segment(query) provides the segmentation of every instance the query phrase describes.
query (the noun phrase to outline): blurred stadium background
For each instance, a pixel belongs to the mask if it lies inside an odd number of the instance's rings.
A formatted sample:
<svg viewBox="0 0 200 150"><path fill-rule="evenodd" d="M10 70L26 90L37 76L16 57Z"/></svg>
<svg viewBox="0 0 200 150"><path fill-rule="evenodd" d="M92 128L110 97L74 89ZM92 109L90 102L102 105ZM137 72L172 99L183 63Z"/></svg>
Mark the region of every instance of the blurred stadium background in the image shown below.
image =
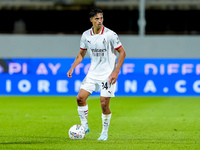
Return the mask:
<svg viewBox="0 0 200 150"><path fill-rule="evenodd" d="M168 58L172 57L177 58L199 58L200 53L199 50L200 44L199 46L200 23L198 19L200 15L200 0L115 0L0 0L0 16L1 20L0 29L0 36L1 42L0 49L1 57L33 57L37 56L44 57L75 57L76 53L75 49L79 49L79 42L81 33L92 26L88 18L88 11L93 8L101 8L104 12L104 25L121 35L120 38L128 54L127 57L147 57L151 58L164 57ZM65 38L58 37L53 35L64 35ZM57 45L57 49L55 52L55 46L51 45ZM61 41L68 38L70 40ZM10 41L9 46L6 41ZM47 49L51 53L46 53ZM74 50L66 50L66 48ZM51 42L48 41L50 37Z"/></svg>
<svg viewBox="0 0 200 150"><path fill-rule="evenodd" d="M138 21L140 0L0 0L0 8L1 18L0 33L10 33L45 34L56 34L60 33L65 34L80 34L91 25L87 20L88 16L88 10L95 7L103 9L106 19L104 23L112 29L120 34L127 34L138 35ZM146 12L146 34L149 35L181 35L196 35L200 34L200 24L198 20L200 13L200 0L146 0L145 4Z"/></svg>

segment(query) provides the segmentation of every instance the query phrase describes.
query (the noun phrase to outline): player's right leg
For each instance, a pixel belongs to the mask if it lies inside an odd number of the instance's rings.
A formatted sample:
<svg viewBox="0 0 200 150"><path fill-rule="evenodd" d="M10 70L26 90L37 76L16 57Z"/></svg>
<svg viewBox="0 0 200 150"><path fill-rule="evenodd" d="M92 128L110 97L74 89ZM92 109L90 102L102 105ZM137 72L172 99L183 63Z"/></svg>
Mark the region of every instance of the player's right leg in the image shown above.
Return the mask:
<svg viewBox="0 0 200 150"><path fill-rule="evenodd" d="M81 125L84 127L86 135L89 131L88 123L87 119L88 111L88 106L86 102L86 101L88 97L91 93L90 93L87 91L83 89L80 89L80 90L77 96L78 112L81 122Z"/></svg>

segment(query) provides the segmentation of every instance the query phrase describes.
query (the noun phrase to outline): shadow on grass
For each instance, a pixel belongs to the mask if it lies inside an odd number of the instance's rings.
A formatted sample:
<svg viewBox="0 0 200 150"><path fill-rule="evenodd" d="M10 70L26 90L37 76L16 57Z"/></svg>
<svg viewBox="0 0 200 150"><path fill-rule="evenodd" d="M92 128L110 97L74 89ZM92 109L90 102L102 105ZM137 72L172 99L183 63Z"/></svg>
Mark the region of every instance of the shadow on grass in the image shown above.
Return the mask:
<svg viewBox="0 0 200 150"><path fill-rule="evenodd" d="M0 142L0 144L4 144L2 145L6 144L4 145L8 144L6 145L13 144L42 144L46 142L42 142L30 141L19 141L17 142Z"/></svg>
<svg viewBox="0 0 200 150"><path fill-rule="evenodd" d="M72 139L61 137L43 137L39 136L34 137L20 136L0 136L1 138L0 145L18 144L47 144L52 143L50 144L62 143L66 142Z"/></svg>

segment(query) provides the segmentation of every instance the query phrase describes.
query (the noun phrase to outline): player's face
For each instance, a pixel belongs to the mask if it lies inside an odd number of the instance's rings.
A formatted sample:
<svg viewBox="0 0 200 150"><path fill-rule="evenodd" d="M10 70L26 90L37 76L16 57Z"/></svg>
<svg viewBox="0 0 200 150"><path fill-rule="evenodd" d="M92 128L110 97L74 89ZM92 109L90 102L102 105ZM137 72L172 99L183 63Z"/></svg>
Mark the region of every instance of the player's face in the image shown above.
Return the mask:
<svg viewBox="0 0 200 150"><path fill-rule="evenodd" d="M98 13L97 15L91 18L90 19L91 23L92 21L93 27L98 29L102 28L103 24L103 17L102 13Z"/></svg>

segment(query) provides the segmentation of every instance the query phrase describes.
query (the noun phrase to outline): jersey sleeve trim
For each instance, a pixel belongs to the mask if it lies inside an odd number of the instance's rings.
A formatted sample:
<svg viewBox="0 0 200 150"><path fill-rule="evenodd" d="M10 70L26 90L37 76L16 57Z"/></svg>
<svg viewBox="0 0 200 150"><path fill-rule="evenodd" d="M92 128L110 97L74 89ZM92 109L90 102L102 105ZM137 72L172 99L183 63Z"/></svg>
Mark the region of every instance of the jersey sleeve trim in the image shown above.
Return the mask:
<svg viewBox="0 0 200 150"><path fill-rule="evenodd" d="M87 50L87 48L82 48L80 47L81 50Z"/></svg>
<svg viewBox="0 0 200 150"><path fill-rule="evenodd" d="M121 45L116 48L114 49L116 50L120 48L121 47L123 46Z"/></svg>

